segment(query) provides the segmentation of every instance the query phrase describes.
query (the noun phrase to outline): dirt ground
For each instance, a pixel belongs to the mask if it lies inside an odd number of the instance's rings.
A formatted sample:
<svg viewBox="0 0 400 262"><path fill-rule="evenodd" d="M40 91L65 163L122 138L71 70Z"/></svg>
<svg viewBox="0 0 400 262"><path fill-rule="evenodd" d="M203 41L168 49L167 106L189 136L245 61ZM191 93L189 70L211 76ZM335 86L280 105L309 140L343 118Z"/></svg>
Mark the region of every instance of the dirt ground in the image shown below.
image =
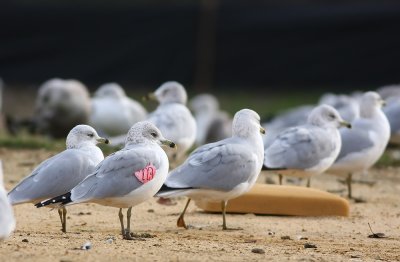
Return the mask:
<svg viewBox="0 0 400 262"><path fill-rule="evenodd" d="M196 227L188 230L175 227L177 217L184 205L185 199L179 199L176 206L161 206L153 199L133 208L133 230L137 233L148 233L153 237L130 241L122 240L119 231L118 209L91 204L76 205L68 208L68 233L62 233L57 211L48 209L37 209L31 204L15 206L17 229L7 241L0 243L0 261L149 261L207 261L211 260L230 261L400 261L400 169L388 168L369 171L368 179L376 181L376 185L354 184L354 195L364 197L365 203L351 203L351 217L305 217L238 215L227 215L228 226L244 228L238 231L222 231L220 225L222 221L220 214L206 214L193 205L189 209L186 218L186 222ZM56 152L41 150L12 150L2 148L0 152L0 157L3 161L6 188L10 189L39 163ZM338 183L334 177L323 175L313 179L312 186L320 189L333 190L344 189L344 185ZM368 222L375 233L384 232L387 238L367 238L370 233ZM79 247L91 241L91 249L83 250ZM317 248L304 248L305 243L313 244ZM253 253L254 248L262 249L265 253ZM265 180L265 174L261 174L260 180Z"/></svg>

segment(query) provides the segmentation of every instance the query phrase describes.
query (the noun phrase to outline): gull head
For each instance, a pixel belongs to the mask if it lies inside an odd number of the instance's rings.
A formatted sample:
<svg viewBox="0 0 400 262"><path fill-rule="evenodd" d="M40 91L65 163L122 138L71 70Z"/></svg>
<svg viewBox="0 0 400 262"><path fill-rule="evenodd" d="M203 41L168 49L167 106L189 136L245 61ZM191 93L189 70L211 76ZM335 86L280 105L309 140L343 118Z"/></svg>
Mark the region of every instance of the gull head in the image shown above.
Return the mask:
<svg viewBox="0 0 400 262"><path fill-rule="evenodd" d="M308 123L316 126L325 127L330 127L335 128L344 127L351 128L351 124L343 120L338 111L331 106L327 105L320 105L316 107L310 112L308 119Z"/></svg>
<svg viewBox="0 0 400 262"><path fill-rule="evenodd" d="M97 89L97 90L94 95L96 97L100 97L105 98L109 97L114 98L121 98L126 96L126 94L124 90L119 84L115 83L107 83L102 85Z"/></svg>
<svg viewBox="0 0 400 262"><path fill-rule="evenodd" d="M219 109L219 105L218 101L216 97L210 94L200 94L190 100L189 104L191 109L197 114L202 113L211 113L215 112Z"/></svg>
<svg viewBox="0 0 400 262"><path fill-rule="evenodd" d="M376 111L381 109L386 103L385 102L378 93L373 91L370 91L365 93L361 96L360 103L360 116L366 118L372 117Z"/></svg>
<svg viewBox="0 0 400 262"><path fill-rule="evenodd" d="M108 144L109 140L98 135L95 129L90 126L86 125L77 125L70 131L68 135L66 140L66 144L68 149L77 148L88 145L95 145L99 143L103 143Z"/></svg>
<svg viewBox="0 0 400 262"><path fill-rule="evenodd" d="M176 148L176 144L173 142L164 138L160 130L152 123L148 121L141 121L133 125L128 132L126 140L126 145L130 144L149 143L154 143L162 146L164 145L172 148Z"/></svg>
<svg viewBox="0 0 400 262"><path fill-rule="evenodd" d="M147 95L146 99L156 100L161 104L174 103L178 103L186 105L187 101L187 94L185 89L180 83L173 81L168 81L170 82L166 82L159 87L154 93L151 93Z"/></svg>
<svg viewBox="0 0 400 262"><path fill-rule="evenodd" d="M232 126L232 132L233 136L248 137L261 134L265 134L265 131L263 127L261 127L260 122L260 116L255 111L248 109L243 109L239 111L234 115Z"/></svg>

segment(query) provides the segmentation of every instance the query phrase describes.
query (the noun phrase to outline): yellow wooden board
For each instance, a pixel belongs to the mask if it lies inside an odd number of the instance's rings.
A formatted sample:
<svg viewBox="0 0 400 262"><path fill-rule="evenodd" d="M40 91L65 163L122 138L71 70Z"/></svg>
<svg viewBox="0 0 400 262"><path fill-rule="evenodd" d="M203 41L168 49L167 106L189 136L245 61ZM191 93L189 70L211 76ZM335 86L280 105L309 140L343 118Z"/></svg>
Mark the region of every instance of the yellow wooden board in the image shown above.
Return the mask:
<svg viewBox="0 0 400 262"><path fill-rule="evenodd" d="M228 202L227 212L234 213L251 213L258 214L281 215L306 216L348 216L350 207L347 200L336 195L321 190L310 188L295 186L278 185L256 184L251 190L245 194ZM196 200L196 205L202 209L209 212L221 212L221 207L220 203L214 203Z"/></svg>

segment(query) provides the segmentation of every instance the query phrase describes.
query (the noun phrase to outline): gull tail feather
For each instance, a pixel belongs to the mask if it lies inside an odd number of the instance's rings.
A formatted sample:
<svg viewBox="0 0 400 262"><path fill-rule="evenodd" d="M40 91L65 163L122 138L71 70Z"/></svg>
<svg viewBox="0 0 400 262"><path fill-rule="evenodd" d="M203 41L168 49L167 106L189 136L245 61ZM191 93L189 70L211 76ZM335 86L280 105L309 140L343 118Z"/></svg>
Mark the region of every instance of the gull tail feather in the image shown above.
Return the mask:
<svg viewBox="0 0 400 262"><path fill-rule="evenodd" d="M38 208L45 206L50 206L59 207L64 206L72 202L71 197L71 192L68 192L68 193L43 201L34 205Z"/></svg>
<svg viewBox="0 0 400 262"><path fill-rule="evenodd" d="M194 188L189 187L185 188L178 188L168 187L167 185L163 184L163 185L160 190L159 190L155 196L158 197L170 198L173 197L184 196L187 191Z"/></svg>

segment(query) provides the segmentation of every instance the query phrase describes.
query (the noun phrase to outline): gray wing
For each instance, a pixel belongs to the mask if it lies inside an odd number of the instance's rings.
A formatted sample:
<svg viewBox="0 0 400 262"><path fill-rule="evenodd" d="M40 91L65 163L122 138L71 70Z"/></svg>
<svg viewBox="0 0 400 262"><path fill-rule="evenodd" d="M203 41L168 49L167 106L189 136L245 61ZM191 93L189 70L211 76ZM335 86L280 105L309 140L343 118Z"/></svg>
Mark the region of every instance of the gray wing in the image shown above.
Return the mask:
<svg viewBox="0 0 400 262"><path fill-rule="evenodd" d="M141 148L136 150L128 149L120 150L104 159L97 167L94 173L87 177L72 190L71 200L75 202L83 202L92 199L98 199L123 196L129 193L143 185L135 176L134 173L144 168L150 164L154 165L157 171L161 164L161 159L154 150L147 148Z"/></svg>
<svg viewBox="0 0 400 262"><path fill-rule="evenodd" d="M75 149L68 149L48 159L40 164L29 176L25 178L13 189L9 193L9 198L11 203L14 204L30 202L36 202L39 200L51 198L68 192L94 170L95 166L88 158L88 155L83 153L79 150Z"/></svg>
<svg viewBox="0 0 400 262"><path fill-rule="evenodd" d="M342 146L339 154L335 162L337 162L348 155L355 152L359 152L365 150L374 146L374 144L369 135L369 131L367 131L371 129L371 123L366 120L360 118L352 122L352 129L340 129L340 133L342 141Z"/></svg>
<svg viewBox="0 0 400 262"><path fill-rule="evenodd" d="M268 168L285 169L307 169L317 165L322 159L329 157L336 147L337 145L323 129L309 125L290 128L279 134L269 147L265 149L264 163Z"/></svg>
<svg viewBox="0 0 400 262"><path fill-rule="evenodd" d="M254 170L257 164L257 159L248 146L236 142L234 138L229 138L218 142L205 145L193 152L183 164L170 173L165 183L168 187L177 188L196 188L220 190L227 191L231 190L240 183L247 182L250 178L249 170Z"/></svg>

